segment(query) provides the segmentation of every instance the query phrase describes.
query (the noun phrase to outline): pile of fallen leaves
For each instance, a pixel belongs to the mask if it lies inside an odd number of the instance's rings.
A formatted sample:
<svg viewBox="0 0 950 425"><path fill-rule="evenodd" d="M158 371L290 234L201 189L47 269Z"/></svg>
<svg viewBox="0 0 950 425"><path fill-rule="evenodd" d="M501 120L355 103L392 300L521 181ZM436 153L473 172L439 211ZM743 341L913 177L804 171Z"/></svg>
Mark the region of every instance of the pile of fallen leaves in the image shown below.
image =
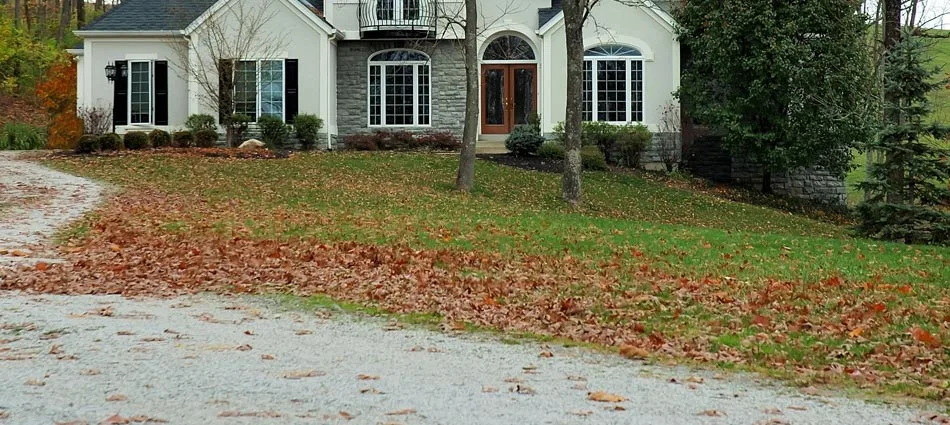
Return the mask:
<svg viewBox="0 0 950 425"><path fill-rule="evenodd" d="M89 156L116 157L139 156L157 156L177 158L192 158L196 157L209 158L238 159L284 159L292 157L293 153L289 151L275 151L268 149L257 149L249 150L221 147L213 148L165 148L141 150L102 151L91 154L79 154L69 151L55 152L47 156L51 158L63 158Z"/></svg>
<svg viewBox="0 0 950 425"><path fill-rule="evenodd" d="M342 300L373 305L392 312L438 313L453 329L464 323L508 331L537 333L623 348L626 355L639 358L648 354L718 364L745 365L793 377L803 383L847 382L866 388L894 387L898 392L946 400L950 373L950 297L941 287L896 285L880 282L849 282L837 277L812 282L767 280L751 282L719 277L692 278L670 275L656 268L638 251L617 252L612 260L596 262L565 256L508 255L452 249L419 249L348 242L326 243L310 238L256 239L252 228L219 229L214 221L239 213L228 203L213 204L199 198L136 187L119 195L89 222L89 234L62 247L66 264L45 264L0 271L0 289L69 294L107 294L171 296L193 292L326 294ZM184 231L168 231L167 225L192 214L204 218ZM272 220L282 220L277 211Z"/></svg>

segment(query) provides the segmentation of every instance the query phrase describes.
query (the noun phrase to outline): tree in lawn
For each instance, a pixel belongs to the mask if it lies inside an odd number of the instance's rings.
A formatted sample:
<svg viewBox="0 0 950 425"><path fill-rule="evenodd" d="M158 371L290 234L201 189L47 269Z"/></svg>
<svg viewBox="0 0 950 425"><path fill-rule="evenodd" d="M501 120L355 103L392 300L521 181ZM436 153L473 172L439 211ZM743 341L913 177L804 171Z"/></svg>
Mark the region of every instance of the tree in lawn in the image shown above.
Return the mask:
<svg viewBox="0 0 950 425"><path fill-rule="evenodd" d="M478 19L477 0L465 0L464 9L465 9L463 51L466 73L466 99L462 146L456 182L456 189L465 192L469 192L473 189L474 179L476 146L479 121L479 67L477 43L478 31Z"/></svg>
<svg viewBox="0 0 950 425"><path fill-rule="evenodd" d="M274 60L279 52L286 48L286 34L269 32L268 27L276 12L263 3L257 6L249 5L245 2L233 2L229 7L223 8L212 15L183 43L176 44L177 60L174 65L183 76L199 87L195 94L201 103L218 113L219 123L226 128L228 146L235 146L234 138L240 126L247 124L240 119L235 119L235 100L233 96L235 89L236 65L242 61L261 61ZM259 68L255 73L260 74Z"/></svg>
<svg viewBox="0 0 950 425"><path fill-rule="evenodd" d="M927 95L936 90L942 89L946 81L934 80L939 70L929 67L923 56L926 50L920 38L906 31L886 54L884 61L885 119L883 128L871 148L884 154L883 162L870 166L869 180L858 185L870 194L869 199L858 207L859 222L858 232L874 238L903 241L909 243L934 243L950 245L950 214L940 204L947 201L950 193L946 187L950 174L950 149L940 147L934 138L946 138L950 128L924 122L931 109Z"/></svg>
<svg viewBox="0 0 950 425"><path fill-rule="evenodd" d="M582 102L584 50L583 30L593 8L600 0L564 0L562 5L565 29L567 63L566 104L564 128L564 140L565 156L562 180L562 198L571 205L576 207L581 203L582 197L581 177L582 167L581 155L582 135Z"/></svg>
<svg viewBox="0 0 950 425"><path fill-rule="evenodd" d="M851 148L863 145L872 135L872 126L878 102L872 90L870 66L865 46L866 18L857 13L852 0L816 0L804 2L741 0L723 2L716 0L690 0L676 13L680 28L680 42L692 55L683 72L679 94L687 109L694 118L724 133L724 145L734 156L754 162L763 169L763 192L772 192L772 173L803 167L817 166L841 177L850 169Z"/></svg>

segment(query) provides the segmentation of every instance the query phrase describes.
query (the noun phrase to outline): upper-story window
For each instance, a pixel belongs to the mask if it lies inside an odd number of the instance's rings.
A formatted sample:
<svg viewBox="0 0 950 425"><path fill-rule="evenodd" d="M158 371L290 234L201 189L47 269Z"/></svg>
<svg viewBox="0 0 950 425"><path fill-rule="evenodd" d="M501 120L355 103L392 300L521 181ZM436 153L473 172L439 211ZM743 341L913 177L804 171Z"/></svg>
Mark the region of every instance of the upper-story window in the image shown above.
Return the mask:
<svg viewBox="0 0 950 425"><path fill-rule="evenodd" d="M601 45L585 51L583 82L583 120L588 121L599 121L621 123L643 121L643 105L644 79L643 56L639 50L625 45Z"/></svg>
<svg viewBox="0 0 950 425"><path fill-rule="evenodd" d="M430 126L430 82L431 69L429 57L423 53L412 50L390 50L377 53L369 58L369 92L368 113L370 126Z"/></svg>
<svg viewBox="0 0 950 425"><path fill-rule="evenodd" d="M382 21L392 21L415 20L419 20L421 16L421 9L420 4L422 0L377 0L376 8L377 18Z"/></svg>

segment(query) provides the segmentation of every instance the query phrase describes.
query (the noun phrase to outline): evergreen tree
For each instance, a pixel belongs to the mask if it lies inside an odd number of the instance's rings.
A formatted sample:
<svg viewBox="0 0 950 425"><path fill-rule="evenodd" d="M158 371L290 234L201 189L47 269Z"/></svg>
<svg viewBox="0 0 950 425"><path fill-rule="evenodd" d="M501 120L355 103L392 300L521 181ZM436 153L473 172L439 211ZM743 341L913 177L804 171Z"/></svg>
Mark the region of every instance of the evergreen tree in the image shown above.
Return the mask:
<svg viewBox="0 0 950 425"><path fill-rule="evenodd" d="M842 176L849 170L853 147L865 145L873 134L871 122L878 102L873 95L869 60L865 46L867 18L857 12L852 0L761 1L757 0L689 0L677 14L680 30L680 40L689 57L682 78L680 96L692 118L724 133L724 145L734 156L754 161L764 168L763 191L771 191L770 173L806 166L818 166Z"/></svg>
<svg viewBox="0 0 950 425"><path fill-rule="evenodd" d="M868 181L861 183L859 187L870 192L869 200L857 207L860 220L858 232L879 239L900 240L910 243L931 243L950 244L950 214L939 206L948 199L947 181L950 176L950 150L937 146L933 138L945 138L950 129L934 124L925 124L925 119L932 109L926 95L943 87L947 82L935 78L939 70L928 66L928 60L924 58L925 46L920 38L906 31L886 55L884 65L885 121L881 132L870 148L883 155L883 161L870 167Z"/></svg>

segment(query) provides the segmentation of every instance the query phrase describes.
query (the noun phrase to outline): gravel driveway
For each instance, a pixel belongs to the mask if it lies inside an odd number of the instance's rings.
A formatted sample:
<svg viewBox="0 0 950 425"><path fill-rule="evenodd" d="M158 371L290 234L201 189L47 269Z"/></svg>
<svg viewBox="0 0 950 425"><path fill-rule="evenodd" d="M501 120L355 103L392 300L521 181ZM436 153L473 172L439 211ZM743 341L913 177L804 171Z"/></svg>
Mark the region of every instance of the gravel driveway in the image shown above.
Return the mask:
<svg viewBox="0 0 950 425"><path fill-rule="evenodd" d="M849 400L808 396L792 390L760 384L746 377L717 378L714 373L692 372L686 369L650 366L577 348L545 347L534 343L506 344L488 336L452 335L420 329L398 329L378 320L320 311L316 314L285 309L261 299L202 296L164 300L130 300L117 297L74 296L28 296L9 293L0 295L0 405L11 423L27 425L79 421L95 424L116 414L125 419L168 421L173 424L388 424L858 424L863 425L908 423L918 412ZM600 390L627 399L619 403L590 401L587 394Z"/></svg>
<svg viewBox="0 0 950 425"><path fill-rule="evenodd" d="M328 311L306 312L290 310L272 300L204 295L174 299L131 300L117 297L29 295L0 291L0 425L166 423L187 425L208 424L749 424L874 424L931 423L914 409L815 396L744 376L721 377L713 372L696 372L681 368L650 366L577 348L547 347L533 343L507 344L494 337L446 334L422 329L403 329L383 321ZM0 265L32 262L56 229L93 207L103 192L96 184L0 153Z"/></svg>

